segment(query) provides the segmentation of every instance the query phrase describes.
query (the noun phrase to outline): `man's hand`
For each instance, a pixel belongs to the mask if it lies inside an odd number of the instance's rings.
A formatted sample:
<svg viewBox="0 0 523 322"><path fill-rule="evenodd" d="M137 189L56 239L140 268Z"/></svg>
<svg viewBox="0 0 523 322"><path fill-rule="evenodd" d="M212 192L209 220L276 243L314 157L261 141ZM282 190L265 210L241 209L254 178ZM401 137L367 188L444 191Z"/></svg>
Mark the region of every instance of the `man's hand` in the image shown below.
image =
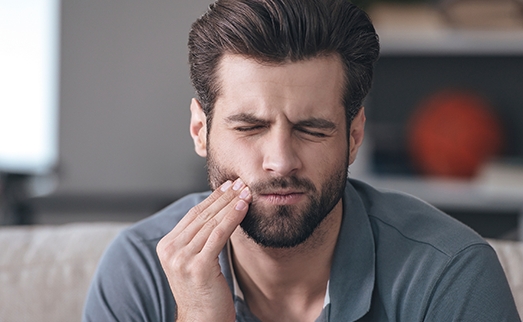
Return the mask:
<svg viewBox="0 0 523 322"><path fill-rule="evenodd" d="M247 213L248 206L252 199L250 189L238 178L234 183L227 181L202 202L191 209L187 214L157 245L157 253L168 280L177 305L177 321L235 321L235 312L232 295L219 265L218 256L231 235L241 222Z"/></svg>

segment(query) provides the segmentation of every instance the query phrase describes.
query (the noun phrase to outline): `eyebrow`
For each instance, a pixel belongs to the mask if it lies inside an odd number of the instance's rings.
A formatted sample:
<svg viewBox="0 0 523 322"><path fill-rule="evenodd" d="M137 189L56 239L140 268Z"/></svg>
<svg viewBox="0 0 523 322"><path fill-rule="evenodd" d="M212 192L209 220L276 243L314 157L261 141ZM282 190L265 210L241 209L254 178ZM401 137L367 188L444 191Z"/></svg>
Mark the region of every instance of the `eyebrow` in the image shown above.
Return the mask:
<svg viewBox="0 0 523 322"><path fill-rule="evenodd" d="M331 130L336 129L336 125L334 122L321 118L310 118L305 120L297 122L296 126L306 127L309 128L313 128Z"/></svg>
<svg viewBox="0 0 523 322"><path fill-rule="evenodd" d="M238 113L240 114L235 114L227 117L225 120L228 123L240 122L242 123L261 124L268 125L270 122L266 120L261 119L257 117L252 114L244 113Z"/></svg>
<svg viewBox="0 0 523 322"><path fill-rule="evenodd" d="M331 130L336 129L337 125L333 122L322 118L317 118L313 117L308 119L297 122L294 126L302 127L322 129ZM269 121L261 119L249 113L239 113L230 116L225 119L227 123L241 122L244 123L256 124L269 125L270 123Z"/></svg>

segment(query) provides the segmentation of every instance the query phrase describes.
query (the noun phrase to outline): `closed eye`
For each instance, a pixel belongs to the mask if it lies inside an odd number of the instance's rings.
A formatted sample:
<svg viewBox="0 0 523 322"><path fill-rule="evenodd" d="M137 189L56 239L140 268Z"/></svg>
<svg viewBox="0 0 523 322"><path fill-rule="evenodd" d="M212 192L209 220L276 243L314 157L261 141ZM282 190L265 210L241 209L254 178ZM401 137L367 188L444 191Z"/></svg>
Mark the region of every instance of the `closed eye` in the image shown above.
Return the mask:
<svg viewBox="0 0 523 322"><path fill-rule="evenodd" d="M299 131L305 134L320 138L328 137L327 136L327 134L320 132L311 131L303 128L299 128L301 129L296 129Z"/></svg>
<svg viewBox="0 0 523 322"><path fill-rule="evenodd" d="M311 118L299 122L294 126L295 130L307 135L307 136L311 136L317 138L324 138L332 136L333 133L335 133L337 128L335 123L329 120L321 118Z"/></svg>
<svg viewBox="0 0 523 322"><path fill-rule="evenodd" d="M234 127L234 131L235 130L239 132L252 132L261 130L265 128L265 126L261 125L253 125L251 126L240 126Z"/></svg>

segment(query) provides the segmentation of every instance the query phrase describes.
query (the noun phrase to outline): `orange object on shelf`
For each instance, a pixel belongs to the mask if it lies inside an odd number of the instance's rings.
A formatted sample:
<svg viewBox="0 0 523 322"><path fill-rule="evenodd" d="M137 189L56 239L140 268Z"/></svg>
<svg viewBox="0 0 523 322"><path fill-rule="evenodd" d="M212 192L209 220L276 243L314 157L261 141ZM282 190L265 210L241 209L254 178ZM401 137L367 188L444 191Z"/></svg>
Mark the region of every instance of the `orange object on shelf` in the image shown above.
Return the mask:
<svg viewBox="0 0 523 322"><path fill-rule="evenodd" d="M474 176L484 162L500 153L504 144L503 127L487 100L478 94L472 92L456 90L444 90L431 95L421 102L410 120L408 136L408 148L414 165L423 175L470 178Z"/></svg>

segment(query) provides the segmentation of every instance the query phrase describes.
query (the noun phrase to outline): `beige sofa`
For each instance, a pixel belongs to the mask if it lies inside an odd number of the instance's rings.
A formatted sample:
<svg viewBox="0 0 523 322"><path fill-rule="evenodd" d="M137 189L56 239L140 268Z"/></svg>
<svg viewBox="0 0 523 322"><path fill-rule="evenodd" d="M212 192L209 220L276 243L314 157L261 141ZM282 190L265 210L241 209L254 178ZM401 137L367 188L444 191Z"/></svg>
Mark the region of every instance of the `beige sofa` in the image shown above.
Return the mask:
<svg viewBox="0 0 523 322"><path fill-rule="evenodd" d="M57 226L0 227L0 322L42 321L46 322L73 321L80 321L82 308L89 283L98 261L108 243L113 239L118 232L128 225L127 223L87 223L83 224L70 224ZM519 309L523 314L523 243L489 240L496 250L505 269Z"/></svg>
<svg viewBox="0 0 523 322"><path fill-rule="evenodd" d="M83 304L88 287L98 261L109 242L115 237L118 232L129 224L123 223L90 223L88 224L70 224L58 226L38 226L6 227L0 228L0 322L11 322L40 321L44 322L80 321Z"/></svg>

